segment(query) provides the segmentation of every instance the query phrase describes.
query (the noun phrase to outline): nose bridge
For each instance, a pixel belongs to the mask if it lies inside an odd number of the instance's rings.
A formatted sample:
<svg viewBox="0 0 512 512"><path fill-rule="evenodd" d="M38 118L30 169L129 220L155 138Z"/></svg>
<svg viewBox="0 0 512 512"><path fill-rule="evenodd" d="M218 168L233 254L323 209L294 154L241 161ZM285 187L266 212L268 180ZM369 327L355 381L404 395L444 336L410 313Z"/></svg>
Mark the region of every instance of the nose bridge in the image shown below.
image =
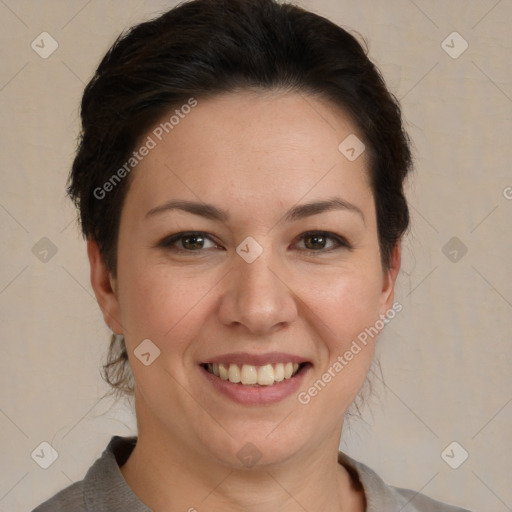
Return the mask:
<svg viewBox="0 0 512 512"><path fill-rule="evenodd" d="M242 256L236 255L229 289L224 299L224 322L242 324L252 332L263 332L271 330L277 325L291 322L297 313L292 291L284 283L282 266L278 265L278 258L270 248L265 248L261 254L252 262L246 261Z"/></svg>
<svg viewBox="0 0 512 512"><path fill-rule="evenodd" d="M276 285L275 281L277 280L276 271L272 268L277 266L274 261L275 259L271 253L271 249L267 249L254 261L249 263L241 258L242 261L238 261L236 270L238 286L245 297L259 296L262 297L267 293L276 292Z"/></svg>

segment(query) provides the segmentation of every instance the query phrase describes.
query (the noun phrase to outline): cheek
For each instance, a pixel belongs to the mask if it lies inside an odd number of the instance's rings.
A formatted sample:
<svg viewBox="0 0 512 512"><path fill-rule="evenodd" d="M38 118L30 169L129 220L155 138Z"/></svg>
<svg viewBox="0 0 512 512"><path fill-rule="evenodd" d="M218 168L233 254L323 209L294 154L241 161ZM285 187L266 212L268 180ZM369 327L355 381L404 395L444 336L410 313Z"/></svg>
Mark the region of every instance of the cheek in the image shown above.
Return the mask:
<svg viewBox="0 0 512 512"><path fill-rule="evenodd" d="M200 330L199 314L205 316L206 296L215 287L216 279L210 275L184 272L180 269L162 265L144 266L144 262L131 263L124 268L120 265L120 283L123 283L120 295L121 317L127 332L127 343L135 343L147 337L160 346L172 340L173 351L181 351L181 347L193 334L194 325ZM184 331L189 334L182 341Z"/></svg>
<svg viewBox="0 0 512 512"><path fill-rule="evenodd" d="M373 329L379 317L381 274L367 269L366 273L360 270L342 273L321 285L317 280L307 295L306 304L314 313L310 318L316 318L317 333L321 338L321 343L317 343L319 364L310 378L304 384L297 396L298 401L312 417L325 417L328 409L335 418L340 418L354 400L365 380L372 362L378 332Z"/></svg>
<svg viewBox="0 0 512 512"><path fill-rule="evenodd" d="M382 277L380 273L369 269L359 269L348 271L341 271L330 275L328 279L309 279L303 294L304 301L325 325L332 345L341 348L349 341L367 327L374 324L379 315L382 284Z"/></svg>
<svg viewBox="0 0 512 512"><path fill-rule="evenodd" d="M183 354L194 338L199 338L206 324L217 328L220 321L214 317L223 300L231 300L223 291L236 289L236 282L232 284L233 275L226 274L226 267L213 269L207 265L175 266L165 262L156 263L146 256L125 250L119 252L118 265L121 318L128 347L132 350L144 339L149 338L168 354L171 346L173 355ZM287 300L295 301L298 317L292 329L300 328L306 331L296 333L301 337L316 339L325 359L327 349L329 359L345 352L347 346L366 328L374 324L378 317L382 284L382 272L377 257L373 258L364 250L361 255L342 264L330 265L315 264L283 266L280 277L287 285L282 293L287 294Z"/></svg>
<svg viewBox="0 0 512 512"><path fill-rule="evenodd" d="M206 310L215 309L211 301L220 300L215 288L223 289L222 280L230 280L229 276L223 277L223 273L208 271L189 271L164 265L146 267L141 262L119 267L119 281L122 285L120 297L121 313L123 324L127 331L138 333L143 336L151 335L160 338L170 331L179 328L180 324L191 324L190 318L206 314ZM290 290L289 301L299 299L297 307L300 311L300 302L306 305L305 316L308 309L335 334L340 331L346 334L352 334L374 322L378 315L382 276L377 272L367 268L350 269L338 268L325 273L296 269L287 276Z"/></svg>

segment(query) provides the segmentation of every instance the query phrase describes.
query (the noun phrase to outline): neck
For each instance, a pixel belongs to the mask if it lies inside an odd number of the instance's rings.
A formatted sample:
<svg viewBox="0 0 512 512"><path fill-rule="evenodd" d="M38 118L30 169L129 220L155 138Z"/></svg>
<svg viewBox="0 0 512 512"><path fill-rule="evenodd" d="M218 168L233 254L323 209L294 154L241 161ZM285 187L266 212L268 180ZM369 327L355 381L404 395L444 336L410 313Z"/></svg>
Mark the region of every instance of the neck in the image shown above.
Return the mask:
<svg viewBox="0 0 512 512"><path fill-rule="evenodd" d="M139 424L139 435L137 444L127 462L122 466L121 471L128 484L141 501L153 510L163 512L178 510L189 511L229 510L235 512L264 510L286 512L295 512L307 510L321 510L327 512L363 512L365 508L364 492L352 479L349 473L337 460L339 437L342 431L335 432L319 446L309 452L303 450L278 464L244 469L234 469L222 464L206 447L198 451L182 442L158 426Z"/></svg>

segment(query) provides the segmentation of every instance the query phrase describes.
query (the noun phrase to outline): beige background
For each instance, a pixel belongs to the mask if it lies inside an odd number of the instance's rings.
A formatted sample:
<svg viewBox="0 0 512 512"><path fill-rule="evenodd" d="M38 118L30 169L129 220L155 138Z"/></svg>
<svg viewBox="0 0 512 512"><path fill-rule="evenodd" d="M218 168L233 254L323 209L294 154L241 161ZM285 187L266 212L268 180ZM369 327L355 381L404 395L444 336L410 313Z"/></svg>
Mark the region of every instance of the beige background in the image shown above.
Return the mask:
<svg viewBox="0 0 512 512"><path fill-rule="evenodd" d="M354 420L344 434L341 448L372 467L391 484L412 488L475 510L512 511L511 461L512 413L511 359L512 307L512 236L512 172L509 158L512 126L511 0L440 1L303 0L300 4L366 36L371 56L382 70L393 92L401 99L407 124L415 145L416 171L408 190L414 225L404 244L404 262L397 297L405 308L380 337L380 354L386 385L377 385L379 398L367 409L363 421ZM176 3L161 1L0 0L1 67L0 71L1 141L0 232L1 236L0 295L1 348L0 395L0 512L26 511L73 481L79 480L113 434L127 435L134 430L130 409L99 398L106 389L98 374L109 340L89 284L85 246L75 226L73 208L65 196L64 186L74 149L80 96L97 63L121 30ZM34 462L30 453L44 440L57 450L59 458L45 471ZM50 33L60 46L48 59L42 59L30 46L42 31ZM470 454L458 469L450 468L440 454L454 440ZM459 58L451 58L440 43L456 30L470 46ZM43 236L51 240L58 252L44 263L31 250ZM467 253L453 263L442 250L453 236L467 247ZM461 40L448 38L452 53L462 49ZM461 447L454 449L452 460L459 459Z"/></svg>

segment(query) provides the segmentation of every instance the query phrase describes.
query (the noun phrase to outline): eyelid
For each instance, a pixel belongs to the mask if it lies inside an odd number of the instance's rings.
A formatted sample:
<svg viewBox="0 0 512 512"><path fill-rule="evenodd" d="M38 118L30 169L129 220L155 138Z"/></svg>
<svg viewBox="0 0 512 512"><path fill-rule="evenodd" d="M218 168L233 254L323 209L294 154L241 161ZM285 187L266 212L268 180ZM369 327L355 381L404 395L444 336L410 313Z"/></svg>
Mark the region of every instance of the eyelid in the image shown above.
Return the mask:
<svg viewBox="0 0 512 512"><path fill-rule="evenodd" d="M342 236L332 232L323 230L309 230L299 235L298 240L300 241L304 239L309 236L313 236L315 235L324 237L324 238L333 240L336 244L335 247L328 249L322 249L315 251L316 250L300 249L300 250L307 253L315 255L319 255L332 252L341 248L352 249L351 245L346 238Z"/></svg>
<svg viewBox="0 0 512 512"><path fill-rule="evenodd" d="M188 236L201 236L201 237L209 240L216 245L219 246L219 245L210 234L200 231L182 231L166 237L156 244L156 246L161 248L170 250L171 249L177 252L186 253L190 254L195 252L198 253L202 250L195 250L197 251L183 249L176 246L175 244Z"/></svg>
<svg viewBox="0 0 512 512"><path fill-rule="evenodd" d="M310 236L318 235L335 242L335 247L328 249L311 250L309 249L297 249L300 251L315 255L320 255L344 248L351 251L352 247L345 237L329 231L321 230L309 230L300 234L293 243L295 244ZM190 254L203 252L206 249L190 250L178 248L175 244L188 236L199 236L212 242L219 248L220 244L216 242L213 236L203 231L182 231L166 237L156 244L157 247L177 252Z"/></svg>

